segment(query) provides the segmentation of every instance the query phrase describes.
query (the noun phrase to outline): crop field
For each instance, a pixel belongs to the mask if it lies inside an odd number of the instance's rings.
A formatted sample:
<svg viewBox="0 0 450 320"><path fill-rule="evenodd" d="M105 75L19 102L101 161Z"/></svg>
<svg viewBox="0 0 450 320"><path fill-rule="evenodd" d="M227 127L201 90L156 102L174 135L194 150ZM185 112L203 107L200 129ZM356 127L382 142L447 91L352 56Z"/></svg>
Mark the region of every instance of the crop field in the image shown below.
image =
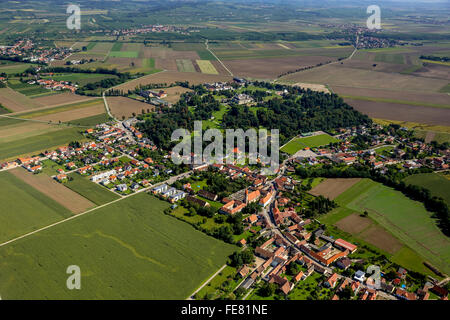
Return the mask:
<svg viewBox="0 0 450 320"><path fill-rule="evenodd" d="M26 96L31 98L34 96L38 96L44 94L56 94L56 92L49 90L46 89L38 85L31 85L27 83L23 83L18 80L9 80L8 82L8 86L12 89Z"/></svg>
<svg viewBox="0 0 450 320"><path fill-rule="evenodd" d="M60 113L68 111L81 110L85 108L95 107L102 103L102 99L96 98L97 99L92 99L85 101L78 102L57 106L41 108L34 110L26 112L16 113L15 116L25 119L31 119L36 118L42 116Z"/></svg>
<svg viewBox="0 0 450 320"><path fill-rule="evenodd" d="M83 216L40 232L20 241L0 248L0 259L3 272L0 275L0 290L4 299L96 299L184 299L190 294L207 278L225 263L227 257L237 248L205 235L185 223L163 214L163 210L170 204L158 200L152 196L142 193L96 210ZM67 266L77 264L82 272L82 290L68 290L66 286Z"/></svg>
<svg viewBox="0 0 450 320"><path fill-rule="evenodd" d="M81 196L53 179L47 175L43 174L34 174L29 172L23 168L17 168L9 171L14 175L32 187L38 190L50 198L66 208L75 214L83 212L95 206L94 203Z"/></svg>
<svg viewBox="0 0 450 320"><path fill-rule="evenodd" d="M436 108L432 107L402 104L386 102L369 101L365 100L350 99L346 98L344 101L357 110L373 118L420 123L433 125L450 126L450 108Z"/></svg>
<svg viewBox="0 0 450 320"><path fill-rule="evenodd" d="M266 47L254 49L247 49L243 48L232 50L228 49L220 50L213 50L220 60L233 60L256 59L273 58L309 56L324 56L330 58L348 57L354 49L352 47L312 48L293 49L289 50L282 48L276 44L272 47Z"/></svg>
<svg viewBox="0 0 450 320"><path fill-rule="evenodd" d="M129 58L138 58L139 54L139 52L133 51L112 51L109 53L109 57Z"/></svg>
<svg viewBox="0 0 450 320"><path fill-rule="evenodd" d="M334 92L345 98L352 98L365 99L369 101L398 103L402 104L417 105L436 107L446 107L450 108L449 95L442 93L430 93L406 91L395 91L391 89L386 90L362 88L355 88L340 86L333 86L332 88Z"/></svg>
<svg viewBox="0 0 450 320"><path fill-rule="evenodd" d="M0 159L4 160L16 157L22 155L34 154L45 150L51 148L66 144L72 141L80 141L85 139L78 128L69 128L58 130L53 132L34 135L30 137L15 140L13 143L8 142L4 143L0 143Z"/></svg>
<svg viewBox="0 0 450 320"><path fill-rule="evenodd" d="M68 176L74 180L63 183L66 187L79 194L85 198L91 201L97 205L102 205L106 203L110 202L119 198L118 195L95 183L90 181L88 178L82 176L77 173L73 173Z"/></svg>
<svg viewBox="0 0 450 320"><path fill-rule="evenodd" d="M38 116L31 118L34 120L40 120L52 122L71 122L74 120L94 116L105 113L105 108L103 103L99 102L92 106L81 108L77 108L73 110L69 110L65 111Z"/></svg>
<svg viewBox="0 0 450 320"><path fill-rule="evenodd" d="M83 96L70 93L71 92L66 92L60 94L42 97L37 97L32 100L34 102L38 103L47 107L52 107L71 104L84 102L94 100L99 98Z"/></svg>
<svg viewBox="0 0 450 320"><path fill-rule="evenodd" d="M307 137L295 138L280 149L282 151L290 154L294 154L298 151L307 148L312 148L327 145L333 142L337 142L338 140L331 136L327 134L314 135L316 136Z"/></svg>
<svg viewBox="0 0 450 320"><path fill-rule="evenodd" d="M14 144L18 140L32 137L41 134L53 132L61 129L63 126L55 125L50 125L46 123L33 122L21 120L12 119L8 118L2 118L2 120L7 120L5 119L12 120L11 122L0 121L0 144ZM17 122L12 122L13 121L19 121Z"/></svg>
<svg viewBox="0 0 450 320"><path fill-rule="evenodd" d="M429 189L432 195L443 198L450 205L450 180L441 175L434 173L428 173L424 174L417 174L409 176L404 179L404 183L416 185Z"/></svg>
<svg viewBox="0 0 450 320"><path fill-rule="evenodd" d="M189 81L190 84L198 84L208 82L228 81L233 79L229 76L221 75L213 75L198 73L186 73L169 71L165 71L142 77L138 79L133 80L123 84L117 87L117 89L126 90L134 90L138 85L155 84L164 83L168 85L174 83L178 81Z"/></svg>
<svg viewBox="0 0 450 320"><path fill-rule="evenodd" d="M399 192L368 179L362 179L335 199L340 206L320 219L321 223L332 224L353 235L357 239L363 240L389 253L394 254L391 259L407 268L420 272L433 275L433 273L423 265L423 261L428 261L444 272L448 272L449 246L449 241L436 226L435 223L421 203L409 199ZM369 213L368 217L359 217L365 210ZM404 247L398 246L399 241ZM405 255L405 250L411 254Z"/></svg>
<svg viewBox="0 0 450 320"><path fill-rule="evenodd" d="M129 118L133 116L133 114L137 115L142 113L143 109L145 113L153 111L155 107L152 105L147 103L124 97L107 97L108 104L112 115L119 119L125 118Z"/></svg>
<svg viewBox="0 0 450 320"><path fill-rule="evenodd" d="M88 83L102 81L100 80L106 79L117 78L117 76L113 75L100 74L92 73L72 73L68 74L56 74L52 76L48 76L42 77L46 79L51 79L55 81L70 81L70 82L79 84L81 86L85 85Z"/></svg>
<svg viewBox="0 0 450 320"><path fill-rule="evenodd" d="M399 192L379 184L375 184L348 203L345 207L360 213L368 211L370 217L385 229L409 247L418 253L425 259L446 273L450 272L450 242L446 236L439 230L434 221L421 203L409 199Z"/></svg>
<svg viewBox="0 0 450 320"><path fill-rule="evenodd" d="M391 54L381 53L377 53L375 57L374 61L384 62L398 64L404 64L404 56L401 54Z"/></svg>
<svg viewBox="0 0 450 320"><path fill-rule="evenodd" d="M183 72L196 72L196 70L191 60L187 59L178 59L176 60L178 71Z"/></svg>
<svg viewBox="0 0 450 320"><path fill-rule="evenodd" d="M217 70L215 68L212 63L208 60L196 60L197 63L202 73L209 74L218 74Z"/></svg>
<svg viewBox="0 0 450 320"><path fill-rule="evenodd" d="M74 120L66 122L67 123L82 126L95 126L95 125L107 122L111 120L108 115L104 112L97 115L91 116L90 117L78 118Z"/></svg>
<svg viewBox="0 0 450 320"><path fill-rule="evenodd" d="M347 179L343 178L339 178L337 179L327 179L312 189L309 193L315 196L319 196L320 195L333 200L348 189L361 180L362 179L356 178L351 178Z"/></svg>
<svg viewBox="0 0 450 320"><path fill-rule="evenodd" d="M399 91L428 92L438 92L443 87L448 84L448 81L443 79L436 79L412 76L395 73L380 72L353 68L348 68L344 66L331 65L327 65L322 67L299 72L282 77L280 80L293 83L298 82L303 82L325 84L332 86L340 86L390 90L394 88ZM342 77L342 74L347 74L349 77Z"/></svg>
<svg viewBox="0 0 450 320"><path fill-rule="evenodd" d="M2 204L2 209L0 212L0 242L4 242L37 229L71 216L70 211L56 202L7 171L8 172L0 172L0 201ZM3 260L0 264L2 266Z"/></svg>
<svg viewBox="0 0 450 320"><path fill-rule="evenodd" d="M0 64L0 73L5 73L8 75L12 75L24 72L27 69L33 66L37 66L35 64L19 63L8 63L4 64Z"/></svg>
<svg viewBox="0 0 450 320"><path fill-rule="evenodd" d="M92 43L92 42L88 45L87 50L88 48L87 53L91 53L105 55L112 49L113 45L113 43L107 42L102 42ZM94 44L94 45L92 48L91 45Z"/></svg>
<svg viewBox="0 0 450 320"><path fill-rule="evenodd" d="M243 60L227 60L225 63L228 68L236 75L243 77L248 77L262 79L274 79L282 74L290 71L294 71L300 68L308 66L314 66L320 63L324 63L331 60L329 57L319 56L302 56L300 57L280 57L270 58L252 59L251 61Z"/></svg>
<svg viewBox="0 0 450 320"><path fill-rule="evenodd" d="M42 107L42 104L38 101L31 99L20 93L10 88L0 88L0 104L1 104L13 112L16 112L28 110L35 108Z"/></svg>

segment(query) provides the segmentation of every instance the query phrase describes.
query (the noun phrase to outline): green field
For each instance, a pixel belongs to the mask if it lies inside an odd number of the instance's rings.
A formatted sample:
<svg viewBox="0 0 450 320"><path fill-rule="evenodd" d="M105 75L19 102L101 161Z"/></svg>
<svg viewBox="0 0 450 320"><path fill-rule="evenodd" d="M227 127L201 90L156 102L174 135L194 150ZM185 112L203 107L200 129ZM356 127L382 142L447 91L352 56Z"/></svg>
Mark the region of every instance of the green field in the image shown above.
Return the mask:
<svg viewBox="0 0 450 320"><path fill-rule="evenodd" d="M23 83L18 80L9 80L8 82L8 86L18 92L26 96L31 97L43 94L53 93L55 93L42 87L38 85L31 85L27 83Z"/></svg>
<svg viewBox="0 0 450 320"><path fill-rule="evenodd" d="M195 68L191 60L187 59L177 59L176 62L178 71L183 72L196 72Z"/></svg>
<svg viewBox="0 0 450 320"><path fill-rule="evenodd" d="M333 142L337 142L338 140L331 136L327 134L316 135L316 136L296 138L291 141L281 148L280 150L289 154L294 154L298 151L307 148L313 148L323 146Z"/></svg>
<svg viewBox="0 0 450 320"><path fill-rule="evenodd" d="M88 84L86 83L91 83L100 81L106 79L117 78L117 76L113 75L102 74L94 73L71 73L67 74L57 74L52 76L48 76L42 77L46 79L51 79L55 81L67 81L75 83L77 83L82 86Z"/></svg>
<svg viewBox="0 0 450 320"><path fill-rule="evenodd" d="M121 51L123 44L122 42L116 42L111 49L111 51Z"/></svg>
<svg viewBox="0 0 450 320"><path fill-rule="evenodd" d="M142 193L93 211L83 216L42 231L22 240L0 248L0 262L2 271L0 275L0 290L3 299L171 299L184 299L220 267L237 247L231 246L197 231L187 224L162 213L170 204L158 200L152 196ZM67 275L66 270L69 265L78 265L81 270L81 290L68 290L66 286Z"/></svg>
<svg viewBox="0 0 450 320"><path fill-rule="evenodd" d="M404 64L404 58L403 54L391 54L381 53L377 53L374 60L378 62L384 62L398 64Z"/></svg>
<svg viewBox="0 0 450 320"><path fill-rule="evenodd" d="M36 66L36 64L16 63L10 63L8 60L8 63L2 64L0 64L0 73L6 73L7 75L11 75L24 72L28 68Z"/></svg>
<svg viewBox="0 0 450 320"><path fill-rule="evenodd" d="M103 187L97 184L90 181L86 178L82 176L77 173L73 173L69 175L73 180L65 183L64 185L74 191L96 204L101 205L110 202L119 198L119 196Z"/></svg>
<svg viewBox="0 0 450 320"><path fill-rule="evenodd" d="M93 100L64 105L45 109L41 110L27 112L25 113L21 113L19 117L23 119L31 119L33 118L62 112L81 108L90 107L102 102L102 100L100 99L97 99Z"/></svg>
<svg viewBox="0 0 450 320"><path fill-rule="evenodd" d="M371 219L381 226L415 252L416 256L403 260L402 259L408 255L402 254L405 247L393 256L397 263L409 268L425 273L426 269L422 264L423 259L428 261L447 274L450 270L450 241L438 228L435 221L430 217L430 213L426 211L422 203L411 200L401 193L376 182L367 179L363 179L340 195L335 200L341 206L320 219L322 223L333 224L351 214L367 211Z"/></svg>
<svg viewBox="0 0 450 320"><path fill-rule="evenodd" d="M97 115L96 115L89 117L72 120L68 122L65 123L68 123L83 126L94 126L98 124L107 122L110 120L109 116L105 113Z"/></svg>
<svg viewBox="0 0 450 320"><path fill-rule="evenodd" d="M411 184L420 186L430 190L432 196L442 197L450 206L450 180L445 178L441 175L434 173L427 173L425 174L418 174L412 175L404 179L405 184Z"/></svg>
<svg viewBox="0 0 450 320"><path fill-rule="evenodd" d="M111 51L108 56L110 57L127 58L138 58L139 54L139 52L135 51Z"/></svg>
<svg viewBox="0 0 450 320"><path fill-rule="evenodd" d="M42 134L14 141L13 143L6 142L0 144L0 159L6 159L21 155L30 154L38 152L46 149L50 149L54 147L69 143L69 142L84 139L84 136L80 133L80 129L76 128L69 128L67 129L63 129L56 131Z"/></svg>
<svg viewBox="0 0 450 320"><path fill-rule="evenodd" d="M8 172L0 172L0 201L1 205L0 216L0 242L4 242L27 233L71 216L70 211L13 175ZM0 261L0 267L5 262Z"/></svg>

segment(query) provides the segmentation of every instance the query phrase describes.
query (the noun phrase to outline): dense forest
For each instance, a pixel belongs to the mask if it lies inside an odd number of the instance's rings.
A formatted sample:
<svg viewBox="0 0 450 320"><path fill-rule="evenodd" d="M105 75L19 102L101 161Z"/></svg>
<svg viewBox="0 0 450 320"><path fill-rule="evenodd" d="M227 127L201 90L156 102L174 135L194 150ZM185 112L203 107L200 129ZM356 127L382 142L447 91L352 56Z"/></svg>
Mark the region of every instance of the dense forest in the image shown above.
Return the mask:
<svg viewBox="0 0 450 320"><path fill-rule="evenodd" d="M276 85L268 83L254 82L254 86L270 90L285 90L289 92L282 97L272 98L265 102L260 98L265 95L265 91L257 90L244 90L258 102L252 107L229 103L230 109L222 118L222 128L241 129L257 128L280 129L280 143L282 144L300 133L322 130L326 131L338 128L371 124L370 118L360 113L344 102L342 98L334 94L329 94L288 86ZM191 131L193 127L193 120L209 120L214 111L220 110L220 105L213 95L201 86L190 87L196 91L182 95L181 100L171 108L163 109L161 114L154 115L139 124L140 129L160 147L168 149L171 145L170 138L173 131L179 128L185 128ZM220 92L224 96L233 97L233 92Z"/></svg>

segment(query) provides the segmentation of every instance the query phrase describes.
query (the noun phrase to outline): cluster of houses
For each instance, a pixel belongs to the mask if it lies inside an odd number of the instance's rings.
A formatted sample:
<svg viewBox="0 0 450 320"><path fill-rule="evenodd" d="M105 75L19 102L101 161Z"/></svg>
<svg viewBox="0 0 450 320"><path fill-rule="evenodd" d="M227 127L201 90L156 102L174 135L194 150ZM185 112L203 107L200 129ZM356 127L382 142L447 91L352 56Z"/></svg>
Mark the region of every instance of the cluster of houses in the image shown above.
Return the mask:
<svg viewBox="0 0 450 320"><path fill-rule="evenodd" d="M72 49L64 47L52 48L38 48L32 40L28 39L18 40L13 46L0 46L0 55L11 57L19 57L25 61L34 62L49 63L55 60L63 60L67 57L72 53Z"/></svg>
<svg viewBox="0 0 450 320"><path fill-rule="evenodd" d="M33 85L33 84L37 84L45 88L46 89L56 91L67 90L73 93L76 91L78 86L67 81L57 81L50 79L39 79L37 80L32 80L28 81L28 84Z"/></svg>
<svg viewBox="0 0 450 320"><path fill-rule="evenodd" d="M160 195L165 198L166 198L171 202L173 203L185 198L187 195L187 193L183 191L177 189L166 184L162 184L153 188L152 187L152 192L156 195Z"/></svg>

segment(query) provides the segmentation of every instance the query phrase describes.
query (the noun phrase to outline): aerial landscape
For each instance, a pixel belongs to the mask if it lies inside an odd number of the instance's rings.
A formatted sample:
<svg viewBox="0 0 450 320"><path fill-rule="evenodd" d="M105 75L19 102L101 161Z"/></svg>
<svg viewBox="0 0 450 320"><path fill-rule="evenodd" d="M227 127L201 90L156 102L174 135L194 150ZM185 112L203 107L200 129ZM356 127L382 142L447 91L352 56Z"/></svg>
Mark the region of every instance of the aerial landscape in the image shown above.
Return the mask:
<svg viewBox="0 0 450 320"><path fill-rule="evenodd" d="M448 1L264 0L137 0L95 1L24 0L0 2L0 300L181 300L187 303L227 300L257 303L288 300L447 300L450 287L450 5ZM201 309L188 309L191 315L201 314Z"/></svg>

